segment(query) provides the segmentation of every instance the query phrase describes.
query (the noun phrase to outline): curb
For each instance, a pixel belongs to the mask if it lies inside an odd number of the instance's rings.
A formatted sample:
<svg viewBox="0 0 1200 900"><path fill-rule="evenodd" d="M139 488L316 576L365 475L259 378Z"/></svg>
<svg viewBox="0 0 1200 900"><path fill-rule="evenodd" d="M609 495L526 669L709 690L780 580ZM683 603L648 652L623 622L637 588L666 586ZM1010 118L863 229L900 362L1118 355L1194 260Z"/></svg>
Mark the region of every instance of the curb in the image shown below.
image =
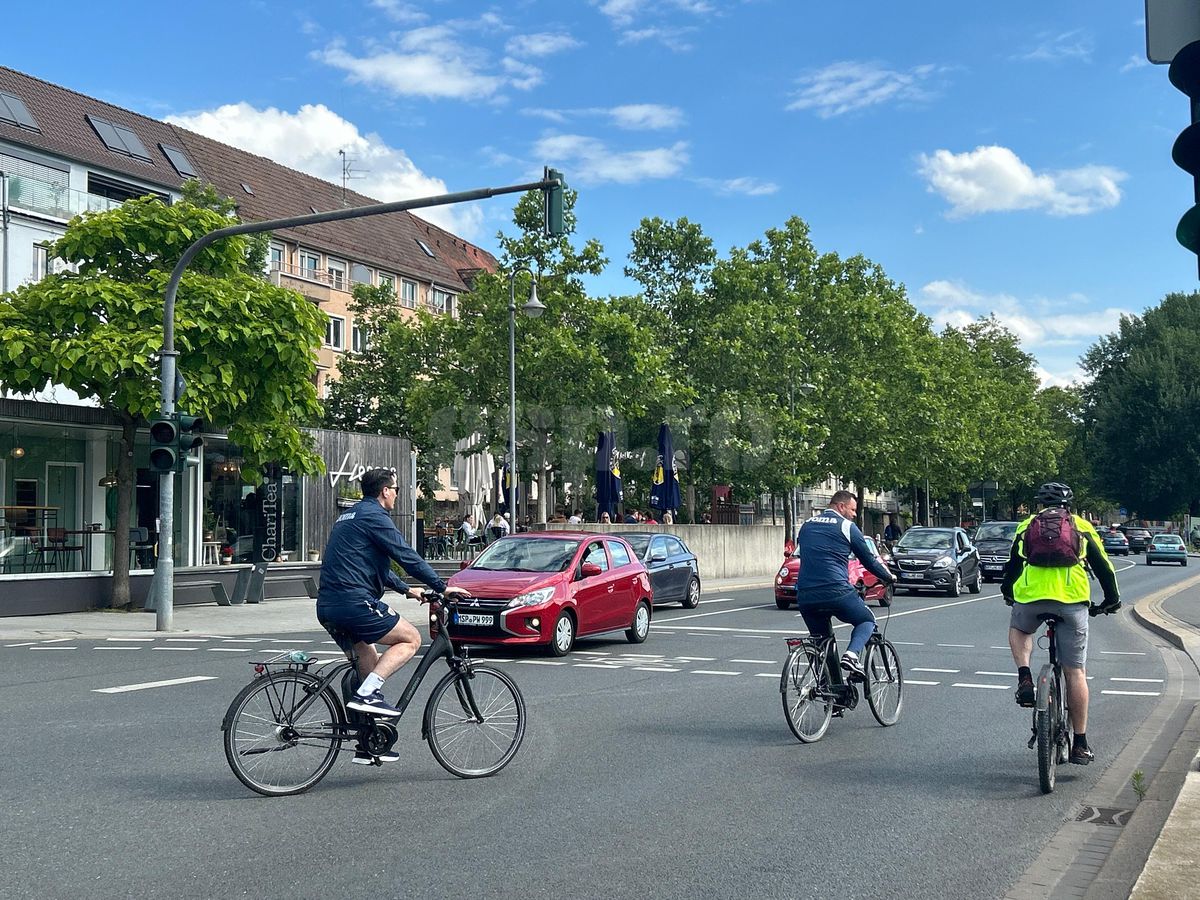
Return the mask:
<svg viewBox="0 0 1200 900"><path fill-rule="evenodd" d="M1141 599L1134 604L1132 611L1134 617L1141 625L1169 642L1187 654L1200 672L1200 629L1178 619L1165 610L1162 603L1171 597L1200 583L1200 573Z"/></svg>

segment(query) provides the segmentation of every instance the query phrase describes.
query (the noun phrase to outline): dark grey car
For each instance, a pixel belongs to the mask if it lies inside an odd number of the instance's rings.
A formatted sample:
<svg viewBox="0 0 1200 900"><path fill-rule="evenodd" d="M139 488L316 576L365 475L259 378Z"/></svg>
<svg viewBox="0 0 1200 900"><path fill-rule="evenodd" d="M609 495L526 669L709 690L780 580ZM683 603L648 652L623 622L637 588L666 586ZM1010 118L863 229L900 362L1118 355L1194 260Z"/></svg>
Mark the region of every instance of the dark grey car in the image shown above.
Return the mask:
<svg viewBox="0 0 1200 900"><path fill-rule="evenodd" d="M1018 523L1014 521L989 521L978 526L973 541L978 552L983 581L1000 580L1005 566L1010 556L1012 544Z"/></svg>
<svg viewBox="0 0 1200 900"><path fill-rule="evenodd" d="M680 538L672 534L640 532L621 532L620 536L627 541L646 568L650 577L655 605L678 602L685 608L695 608L700 601L701 586L698 563L695 555Z"/></svg>
<svg viewBox="0 0 1200 900"><path fill-rule="evenodd" d="M982 586L983 574L980 567L979 554L962 528L913 527L908 530L893 548L893 561L889 566L898 576L898 587L912 591L925 590L943 591L950 596L959 596L964 586L974 593L979 593Z"/></svg>

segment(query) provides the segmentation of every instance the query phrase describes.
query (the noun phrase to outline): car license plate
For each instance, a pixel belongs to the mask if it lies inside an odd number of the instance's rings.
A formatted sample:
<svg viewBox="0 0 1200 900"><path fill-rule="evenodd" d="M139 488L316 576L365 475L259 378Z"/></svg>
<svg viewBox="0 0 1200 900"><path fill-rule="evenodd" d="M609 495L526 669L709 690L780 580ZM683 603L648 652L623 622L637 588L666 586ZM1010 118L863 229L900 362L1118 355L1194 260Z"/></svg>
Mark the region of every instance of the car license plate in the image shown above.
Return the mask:
<svg viewBox="0 0 1200 900"><path fill-rule="evenodd" d="M1004 567L1000 565L989 564L983 566L984 570L989 571L1002 571Z"/></svg>
<svg viewBox="0 0 1200 900"><path fill-rule="evenodd" d="M494 622L494 617L490 615L470 614L458 613L455 618L455 624L473 626L491 626Z"/></svg>
<svg viewBox="0 0 1200 900"><path fill-rule="evenodd" d="M920 580L923 576L919 573L901 573L901 578L908 580Z"/></svg>

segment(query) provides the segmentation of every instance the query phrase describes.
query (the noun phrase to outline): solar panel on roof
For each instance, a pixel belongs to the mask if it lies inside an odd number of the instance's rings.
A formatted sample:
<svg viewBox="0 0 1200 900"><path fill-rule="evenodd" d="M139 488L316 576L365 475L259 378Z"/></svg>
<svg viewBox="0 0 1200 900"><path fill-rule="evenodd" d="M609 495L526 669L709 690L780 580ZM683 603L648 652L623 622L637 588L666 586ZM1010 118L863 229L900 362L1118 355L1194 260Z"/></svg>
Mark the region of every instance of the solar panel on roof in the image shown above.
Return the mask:
<svg viewBox="0 0 1200 900"><path fill-rule="evenodd" d="M106 146L111 150L118 153L150 162L151 158L148 151L134 132L130 129L87 114L86 118Z"/></svg>
<svg viewBox="0 0 1200 900"><path fill-rule="evenodd" d="M194 178L198 177L189 160L182 149L160 143L159 147L180 175L186 178Z"/></svg>
<svg viewBox="0 0 1200 900"><path fill-rule="evenodd" d="M38 132L41 130L22 100L14 95L4 92L0 92L0 120L6 121L19 127Z"/></svg>

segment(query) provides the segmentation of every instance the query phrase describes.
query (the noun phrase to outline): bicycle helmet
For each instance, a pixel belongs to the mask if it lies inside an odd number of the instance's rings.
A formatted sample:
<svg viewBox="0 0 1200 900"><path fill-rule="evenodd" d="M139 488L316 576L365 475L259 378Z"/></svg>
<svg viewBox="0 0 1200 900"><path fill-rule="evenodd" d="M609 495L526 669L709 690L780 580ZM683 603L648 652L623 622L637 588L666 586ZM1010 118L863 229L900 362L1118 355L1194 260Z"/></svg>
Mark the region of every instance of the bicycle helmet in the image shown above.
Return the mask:
<svg viewBox="0 0 1200 900"><path fill-rule="evenodd" d="M1068 485L1056 482L1042 484L1038 490L1036 498L1038 504L1044 506L1070 506L1073 502L1073 491Z"/></svg>

